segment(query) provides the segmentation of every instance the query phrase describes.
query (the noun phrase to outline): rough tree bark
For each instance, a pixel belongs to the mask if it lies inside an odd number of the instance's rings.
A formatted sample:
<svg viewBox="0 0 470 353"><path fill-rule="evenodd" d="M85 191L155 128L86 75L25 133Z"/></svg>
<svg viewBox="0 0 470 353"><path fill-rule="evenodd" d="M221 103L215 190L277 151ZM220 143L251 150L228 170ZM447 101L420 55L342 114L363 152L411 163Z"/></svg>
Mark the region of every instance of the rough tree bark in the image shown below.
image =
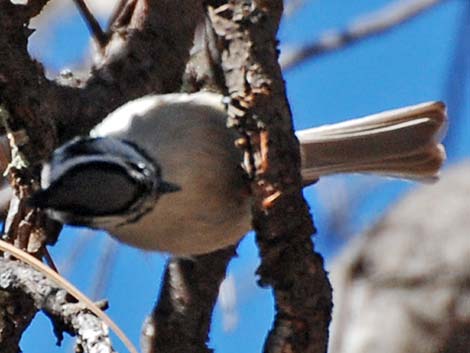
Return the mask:
<svg viewBox="0 0 470 353"><path fill-rule="evenodd" d="M284 83L278 60L278 53L276 36L283 7L282 1L229 1L221 5L215 1L208 12L221 50L220 59L227 88L232 100L229 109L229 123L245 137L247 169L252 179L251 189L254 196L253 213L253 222L262 261L258 271L261 286L272 286L276 302L276 318L264 348L265 352L326 352L331 308L331 289L320 255L314 252L311 237L314 229L307 205L301 194L302 185L299 170L300 159L298 145L292 127L291 115L285 93Z"/></svg>
<svg viewBox="0 0 470 353"><path fill-rule="evenodd" d="M229 110L231 125L244 136L248 170L252 181L254 226L258 233L257 240L263 261L259 271L261 284L273 286L276 301L276 320L265 347L265 352L326 352L331 305L331 290L320 255L314 252L310 237L314 229L306 204L301 195L298 146L293 131L281 73L277 60L276 34L282 11L282 1L237 1L208 1L210 22L215 34L215 66L222 92L228 92L232 100ZM203 2L191 0L122 0L106 38L107 44L101 50L101 58L88 77L79 77L69 73L54 81L47 80L40 64L31 59L27 51L27 42L31 33L26 26L30 18L38 13L48 0L31 2L26 5L14 5L8 0L0 1L0 101L11 112L10 126L13 131L24 129L30 141L19 148L26 158L34 167L59 144L77 134L84 134L109 112L125 102L148 93L175 92L180 88L196 25L204 17ZM234 249L227 250L190 260L172 259L168 265L160 301L144 329L143 339L145 351L178 351L178 347L192 347L193 351L209 352L206 344L212 310L225 269ZM20 211L9 211L16 220L10 233L13 237L18 235L18 225L31 211L21 201L31 187L31 179L38 179L36 168L30 168L27 175L14 170L12 178L20 197ZM29 296L30 305L25 307L24 322L20 327L11 326L17 337L11 344L9 352L19 352L18 341L22 332L39 308ZM47 231L40 214L33 214L38 218L29 221L31 233ZM8 297L11 303L2 308L18 305L17 298ZM210 278L204 269L209 266L215 270ZM166 346L165 337L179 337ZM37 248L42 249L47 239L43 238ZM7 286L1 294L6 293L12 288Z"/></svg>
<svg viewBox="0 0 470 353"><path fill-rule="evenodd" d="M171 92L178 89L192 43L194 29L203 13L199 2L186 0L176 1L124 1L122 9L109 33L110 38L108 46L104 48L102 61L87 78L79 78L69 74L56 81L47 80L41 65L30 57L27 51L28 38L32 32L27 27L30 18L38 14L47 1L36 1L23 5L16 5L8 0L0 0L0 93L0 103L11 113L10 126L13 131L24 129L30 141L19 148L33 166L44 158L60 143L77 134L84 134L109 112L130 99L152 92L161 93ZM3 333L14 332L16 339L12 341L2 340L1 351L19 352L18 342L22 332L34 315L37 309L31 301L21 301L21 296L4 295L10 302L5 302L1 309L3 318L8 316L7 308L22 306L22 311L14 311L15 317L4 321ZM13 180L17 195L26 196L31 185L31 177L36 176L31 168L26 175L14 169ZM14 237L18 235L22 219L32 212L21 202L15 210L10 209L13 228L9 233ZM44 223L38 214L39 222L35 218L27 221L30 233L45 233ZM46 239L40 239L42 244L35 244L36 250L43 247ZM26 239L23 248L28 249L29 243ZM38 257L43 252L38 250Z"/></svg>
<svg viewBox="0 0 470 353"><path fill-rule="evenodd" d="M0 258L0 287L1 291L0 298L2 305L18 304L14 309L10 307L3 312L10 315L1 317L2 322L12 320L17 329L13 333L2 329L1 343L2 353L17 352L17 343L25 327L21 326L28 324L35 312L28 309L32 306L43 311L50 317L54 324L54 329L58 344L62 340L64 332L76 335L80 345L85 352L113 352L110 343L108 331L101 320L91 313L85 305L78 303L62 288L48 279L41 273L24 264L14 261ZM19 322L18 318L24 319ZM103 303L102 308L107 304Z"/></svg>

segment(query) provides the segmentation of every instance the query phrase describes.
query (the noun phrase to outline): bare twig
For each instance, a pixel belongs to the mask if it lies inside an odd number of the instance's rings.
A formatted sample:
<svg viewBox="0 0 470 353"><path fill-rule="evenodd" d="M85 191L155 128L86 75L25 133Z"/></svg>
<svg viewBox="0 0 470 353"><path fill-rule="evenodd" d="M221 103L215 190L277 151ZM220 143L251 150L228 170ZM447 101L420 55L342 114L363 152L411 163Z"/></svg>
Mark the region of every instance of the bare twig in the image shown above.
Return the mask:
<svg viewBox="0 0 470 353"><path fill-rule="evenodd" d="M465 6L461 10L458 20L456 18L457 32L455 35L455 42L453 52L449 55L451 61L446 78L445 93L445 98L448 108L448 115L452 117L452 126L457 127L453 129L449 129L448 133L444 140L445 146L452 151L460 149L461 139L461 127L465 126L467 117L465 108L468 100L468 90L470 83L470 57L468 54L470 51L470 2L465 2Z"/></svg>
<svg viewBox="0 0 470 353"><path fill-rule="evenodd" d="M83 18L93 37L97 43L102 50L106 45L108 41L108 37L103 31L100 25L87 6L84 0L73 0Z"/></svg>
<svg viewBox="0 0 470 353"><path fill-rule="evenodd" d="M308 59L340 49L384 32L393 29L399 25L414 18L422 13L443 2L445 0L398 0L391 4L388 4L379 10L360 17L347 26L345 30L333 30L327 32L311 43L307 44L301 48L288 51L281 56L281 65L284 71L291 69Z"/></svg>
<svg viewBox="0 0 470 353"><path fill-rule="evenodd" d="M115 263L117 258L118 245L117 241L113 240L109 236L102 240L105 242L105 246L103 246L103 250L99 258L97 267L98 271L96 272L93 280L93 284L91 292L91 298L99 298L103 297L110 283L112 273L115 267Z"/></svg>
<svg viewBox="0 0 470 353"><path fill-rule="evenodd" d="M48 247L44 247L44 258L49 267L54 271L54 272L59 273L57 266L56 266L54 261L47 248Z"/></svg>

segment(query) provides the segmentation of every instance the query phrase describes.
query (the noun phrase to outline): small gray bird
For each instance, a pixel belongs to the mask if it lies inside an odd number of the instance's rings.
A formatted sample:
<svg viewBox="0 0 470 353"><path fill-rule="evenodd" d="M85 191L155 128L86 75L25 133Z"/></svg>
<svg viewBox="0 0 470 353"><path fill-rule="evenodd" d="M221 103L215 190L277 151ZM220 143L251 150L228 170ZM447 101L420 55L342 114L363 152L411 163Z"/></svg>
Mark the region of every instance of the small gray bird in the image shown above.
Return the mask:
<svg viewBox="0 0 470 353"><path fill-rule="evenodd" d="M31 204L46 210L50 217L64 223L103 229L122 242L142 249L163 251L183 256L207 253L235 243L250 229L250 198L240 162L242 152L233 145L238 133L226 127L227 116L222 95L205 92L190 94L149 95L127 103L112 113L93 129L89 137L79 137L57 149L42 170L42 188L31 197ZM342 172L377 173L389 176L417 180L432 180L437 178L439 170L445 158L445 151L440 142L446 126L445 106L439 102L431 102L345 122L296 132L300 143L302 163L302 177L307 185L323 175Z"/></svg>

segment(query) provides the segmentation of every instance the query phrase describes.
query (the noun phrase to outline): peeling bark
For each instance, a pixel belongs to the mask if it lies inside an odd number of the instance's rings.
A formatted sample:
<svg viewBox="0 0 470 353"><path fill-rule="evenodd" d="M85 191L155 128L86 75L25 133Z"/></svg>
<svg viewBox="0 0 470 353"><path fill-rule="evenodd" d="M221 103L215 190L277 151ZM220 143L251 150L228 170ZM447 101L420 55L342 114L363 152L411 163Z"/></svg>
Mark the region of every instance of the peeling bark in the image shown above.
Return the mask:
<svg viewBox="0 0 470 353"><path fill-rule="evenodd" d="M218 7L216 3L209 13L213 27L222 49L221 63L232 102L229 108L229 123L246 138L247 169L252 179L251 188L254 196L253 222L262 261L259 271L261 285L273 287L276 304L276 318L264 348L265 352L326 352L331 311L331 288L324 269L322 257L313 251L313 245L310 238L314 228L308 208L301 194L301 178L299 172L299 156L298 143L293 132L290 111L286 97L284 83L279 65L276 35L282 11L282 1L231 1Z"/></svg>

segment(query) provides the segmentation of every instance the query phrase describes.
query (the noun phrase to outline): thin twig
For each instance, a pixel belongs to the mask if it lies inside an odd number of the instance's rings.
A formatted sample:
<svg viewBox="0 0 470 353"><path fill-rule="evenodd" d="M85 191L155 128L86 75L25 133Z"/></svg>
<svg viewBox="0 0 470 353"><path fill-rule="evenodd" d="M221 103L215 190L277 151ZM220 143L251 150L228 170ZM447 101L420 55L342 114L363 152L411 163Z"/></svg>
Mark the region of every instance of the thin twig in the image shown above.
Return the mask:
<svg viewBox="0 0 470 353"><path fill-rule="evenodd" d="M468 100L467 95L470 80L463 78L468 78L470 74L470 58L468 54L470 50L470 23L469 19L470 11L470 2L466 2L459 15L456 20L457 30L454 39L455 44L450 55L451 62L448 68L449 72L446 76L445 91L444 100L448 107L448 115L452 117L452 126L457 127L462 127L467 123L463 121L467 119L465 108ZM444 140L445 146L450 150L459 150L461 141L461 128L448 129L449 130Z"/></svg>
<svg viewBox="0 0 470 353"><path fill-rule="evenodd" d="M126 6L128 6L129 2L126 0L119 0L119 1L115 6L108 21L108 31L114 25L116 21L122 14Z"/></svg>
<svg viewBox="0 0 470 353"><path fill-rule="evenodd" d="M43 255L45 260L48 265L54 272L59 273L57 266L56 266L54 261L50 253L46 247L44 247L44 253Z"/></svg>
<svg viewBox="0 0 470 353"><path fill-rule="evenodd" d="M88 8L84 1L85 0L73 0L75 4L79 10L86 23L86 24L95 40L101 49L105 47L108 41L108 37L103 31L101 27L96 19Z"/></svg>
<svg viewBox="0 0 470 353"><path fill-rule="evenodd" d="M93 286L91 292L91 298L99 298L103 297L110 283L115 263L117 259L118 251L118 243L114 240L109 237L107 237L103 240L105 243L103 247L104 249L100 256L97 268L99 269L95 274L93 281Z"/></svg>
<svg viewBox="0 0 470 353"><path fill-rule="evenodd" d="M284 71L294 68L308 59L337 50L392 29L403 23L412 19L435 6L443 2L445 0L399 0L391 4L389 4L378 10L361 16L348 25L345 30L338 30L328 31L312 42L298 49L287 51L281 59L281 65Z"/></svg>

